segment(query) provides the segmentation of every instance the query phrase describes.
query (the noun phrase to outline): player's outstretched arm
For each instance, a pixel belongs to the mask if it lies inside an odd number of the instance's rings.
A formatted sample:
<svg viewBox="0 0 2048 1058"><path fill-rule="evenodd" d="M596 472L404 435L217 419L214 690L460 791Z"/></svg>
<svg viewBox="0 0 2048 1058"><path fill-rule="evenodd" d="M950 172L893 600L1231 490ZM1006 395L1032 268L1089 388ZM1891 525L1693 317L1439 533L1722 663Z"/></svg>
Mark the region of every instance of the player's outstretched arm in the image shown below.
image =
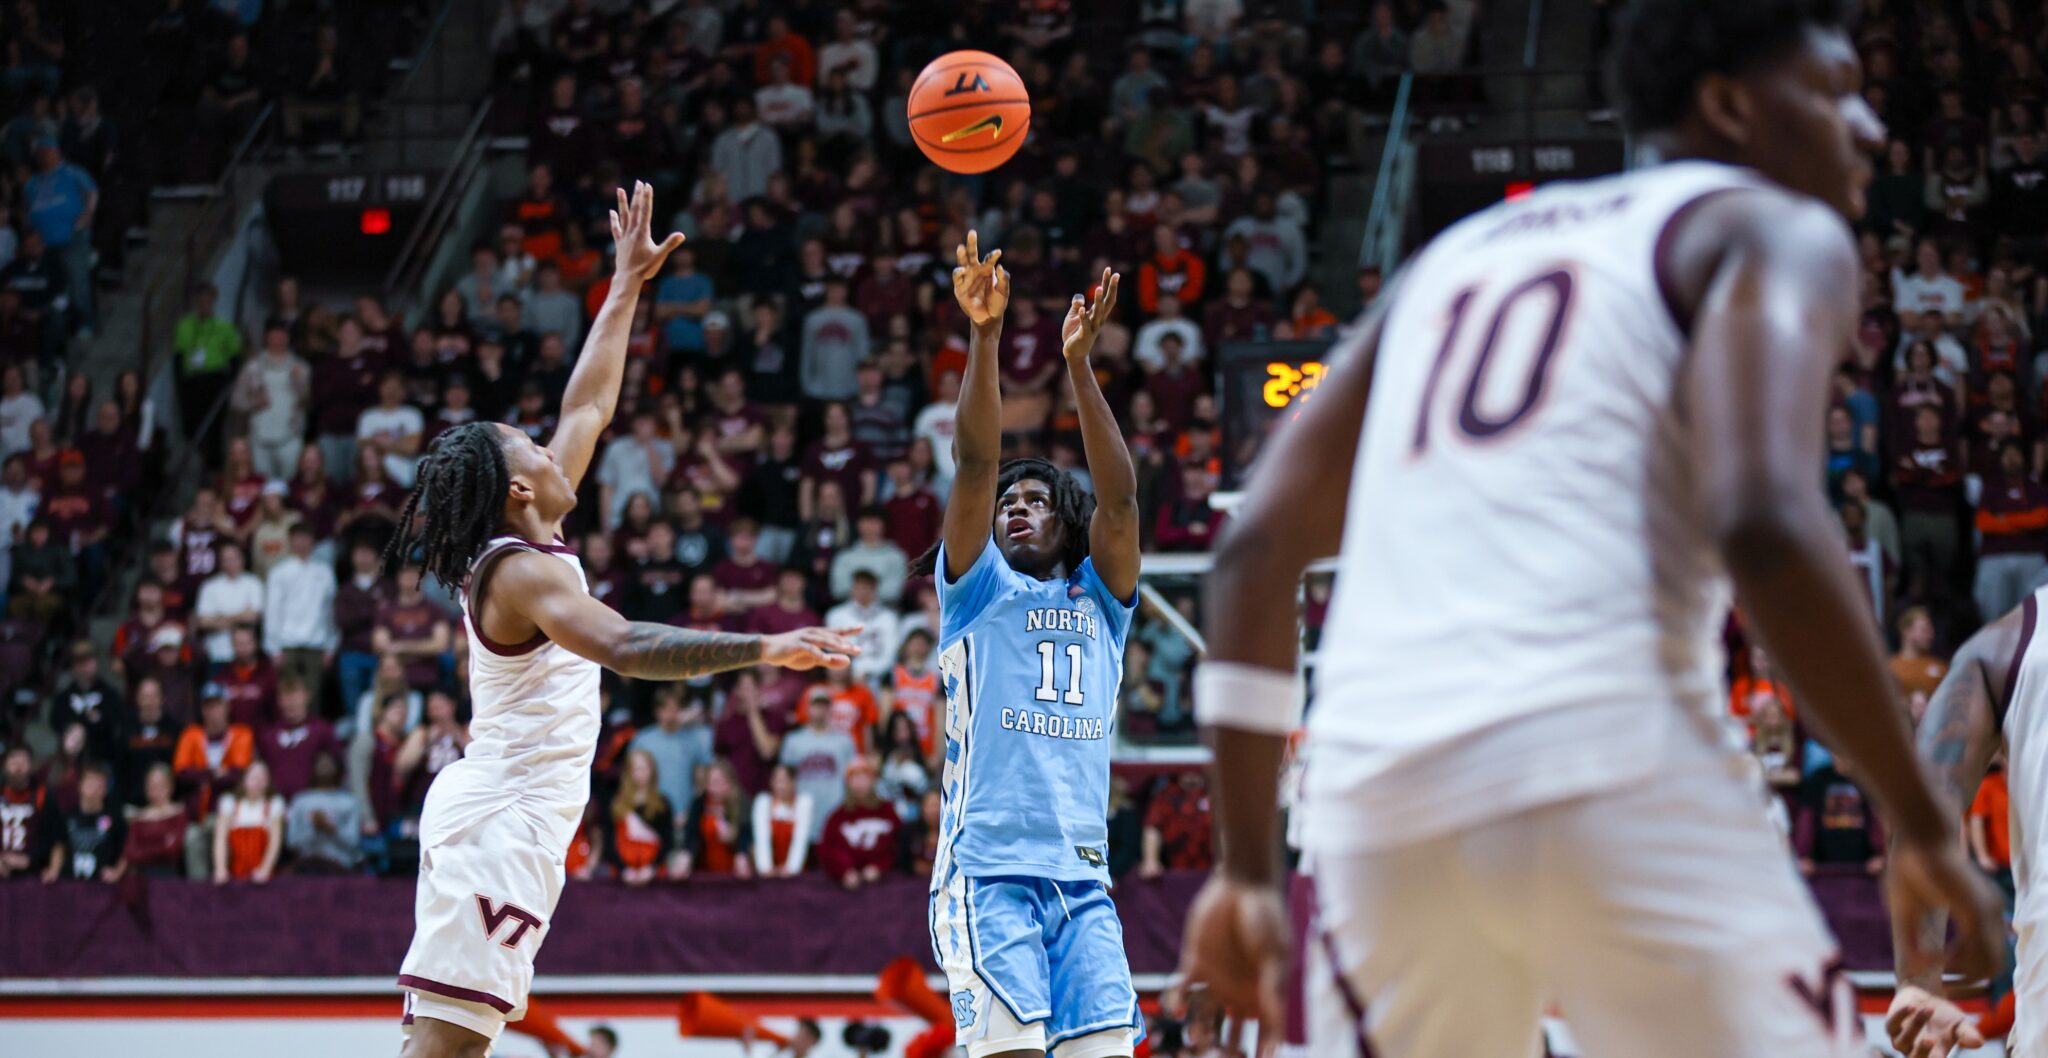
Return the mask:
<svg viewBox="0 0 2048 1058"><path fill-rule="evenodd" d="M1917 733L1917 749L1936 786L1951 804L1968 804L1972 799L2001 740L1998 704L2010 690L2010 663L2022 641L2023 614L2016 610L1976 633L1957 653L1946 676L1932 698ZM1885 1023L1894 1048L1904 1055L1947 1055L1953 1047L1981 1047L1984 1038L1973 1021L1943 995L1944 951L1948 918L1945 910L1895 896L1891 903L1897 989Z"/></svg>
<svg viewBox="0 0 2048 1058"><path fill-rule="evenodd" d="M1955 831L1959 812L1934 793L1916 759L1865 596L1846 561L1837 525L1811 472L1824 456L1819 416L1827 404L1829 379L1857 324L1859 262L1847 226L1819 202L1777 193L1745 192L1710 199L1676 221L1658 268L1680 318L1696 320L1678 394L1695 438L1691 446L1704 514L1754 629L1791 678L1806 717L1884 809L1897 840L1890 875L1894 898L1951 908L1962 928L1959 963L1978 972L1996 964L1998 947L1996 899L1964 858Z"/></svg>
<svg viewBox="0 0 2048 1058"><path fill-rule="evenodd" d="M673 232L660 245L652 242L653 194L650 185L636 181L630 196L623 188L618 191L616 208L610 214L615 256L613 280L581 351L563 394L558 428L548 444L573 487L580 487L598 440L612 419L619 398L628 341L642 282L658 274L670 253L683 244L684 236Z"/></svg>
<svg viewBox="0 0 2048 1058"><path fill-rule="evenodd" d="M1289 924L1279 886L1282 873L1278 827L1278 787L1287 736L1298 720L1296 591L1309 563L1338 552L1352 475L1383 317L1376 310L1348 336L1336 366L1294 422L1276 431L1237 515L1221 535L1205 601L1208 658L1197 671L1195 707L1214 758L1213 774L1218 867L1191 907L1182 950L1184 977L1207 984L1220 1003L1242 1012L1258 1011L1268 1025L1280 1024Z"/></svg>
<svg viewBox="0 0 2048 1058"><path fill-rule="evenodd" d="M1010 275L999 265L1000 249L980 257L977 232L969 231L966 244L956 247L956 266L952 277L956 299L971 324L968 362L959 397L956 420L956 473L941 527L948 567L940 573L950 581L965 574L982 552L992 532L1001 442L1001 403L997 359L1003 317L1010 295Z"/></svg>
<svg viewBox="0 0 2048 1058"><path fill-rule="evenodd" d="M1116 305L1121 276L1104 268L1093 305L1081 294L1075 295L1062 327L1063 352L1080 419L1084 451L1097 502L1090 524L1090 553L1099 576L1116 597L1128 600L1135 591L1139 573L1139 515L1134 464L1113 413L1101 391L1088 357L1103 325L1110 319Z"/></svg>
<svg viewBox="0 0 2048 1058"><path fill-rule="evenodd" d="M860 651L853 638L860 628L807 628L772 636L700 631L651 622L629 622L586 592L569 567L551 557L528 552L505 556L494 570L489 590L502 606L569 651L627 677L672 680L722 672L764 662L795 669L845 668Z"/></svg>

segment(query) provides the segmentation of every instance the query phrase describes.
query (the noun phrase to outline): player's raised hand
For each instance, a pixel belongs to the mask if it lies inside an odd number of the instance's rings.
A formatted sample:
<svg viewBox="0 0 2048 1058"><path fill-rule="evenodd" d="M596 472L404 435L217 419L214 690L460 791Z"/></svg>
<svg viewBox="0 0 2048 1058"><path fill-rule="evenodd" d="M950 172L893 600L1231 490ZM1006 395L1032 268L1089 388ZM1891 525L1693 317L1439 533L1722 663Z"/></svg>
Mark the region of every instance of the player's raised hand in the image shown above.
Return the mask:
<svg viewBox="0 0 2048 1058"><path fill-rule="evenodd" d="M654 205L651 185L635 180L630 197L624 187L617 190L617 206L609 213L615 251L615 273L620 276L636 275L651 280L659 273L669 255L684 243L685 237L680 233L671 233L658 245L652 239Z"/></svg>
<svg viewBox="0 0 2048 1058"><path fill-rule="evenodd" d="M1264 1025L1275 1030L1285 1022L1282 989L1288 966L1289 920L1283 898L1277 887L1237 881L1216 873L1205 884L1191 904L1183 942L1179 975L1189 989L1205 988L1212 1000L1242 1017L1255 1017Z"/></svg>
<svg viewBox="0 0 2048 1058"><path fill-rule="evenodd" d="M1105 267L1096 290L1096 298L1092 305L1088 303L1084 294L1075 294L1062 326L1063 355L1070 361L1084 358L1090 353L1103 325L1110 317L1116 304L1120 275Z"/></svg>
<svg viewBox="0 0 2048 1058"><path fill-rule="evenodd" d="M865 626L856 625L830 629L814 627L800 629L787 633L764 637L762 661L796 670L819 668L841 669L848 666L852 657L862 652L855 638Z"/></svg>
<svg viewBox="0 0 2048 1058"><path fill-rule="evenodd" d="M953 271L952 278L956 300L974 326L983 327L1000 320L1005 313L1010 295L1010 275L998 263L1002 253L1000 249L992 251L985 258L979 255L978 233L970 230L965 244L956 245L956 267Z"/></svg>
<svg viewBox="0 0 2048 1058"><path fill-rule="evenodd" d="M1909 985L1898 989L1886 1017L1886 1030L1893 1048L1906 1058L1946 1058L1955 1047L1971 1048L1982 1047L1985 1041L1981 1031L1972 1019L1954 1004L1921 988Z"/></svg>

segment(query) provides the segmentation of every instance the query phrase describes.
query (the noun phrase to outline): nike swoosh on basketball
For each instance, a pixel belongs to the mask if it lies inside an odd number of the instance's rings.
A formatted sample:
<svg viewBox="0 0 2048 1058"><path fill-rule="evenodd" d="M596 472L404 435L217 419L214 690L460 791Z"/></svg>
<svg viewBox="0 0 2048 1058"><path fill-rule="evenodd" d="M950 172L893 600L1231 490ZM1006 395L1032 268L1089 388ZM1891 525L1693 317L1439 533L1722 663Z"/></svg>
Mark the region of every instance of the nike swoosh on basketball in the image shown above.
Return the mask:
<svg viewBox="0 0 2048 1058"><path fill-rule="evenodd" d="M998 114L992 115L966 126L944 135L941 142L949 143L986 130L991 132L994 139L999 139L1002 131L1003 117Z"/></svg>

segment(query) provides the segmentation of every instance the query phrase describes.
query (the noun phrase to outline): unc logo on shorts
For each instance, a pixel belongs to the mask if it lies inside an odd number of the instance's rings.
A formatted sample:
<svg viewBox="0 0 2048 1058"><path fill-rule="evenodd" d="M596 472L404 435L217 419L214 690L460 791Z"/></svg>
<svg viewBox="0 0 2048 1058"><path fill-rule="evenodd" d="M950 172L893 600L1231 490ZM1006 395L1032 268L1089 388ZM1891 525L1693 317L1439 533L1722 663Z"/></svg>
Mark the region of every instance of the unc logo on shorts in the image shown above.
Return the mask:
<svg viewBox="0 0 2048 1058"><path fill-rule="evenodd" d="M952 1007L957 1029L965 1029L973 1025L975 1020L974 997L972 991L962 990L952 994Z"/></svg>

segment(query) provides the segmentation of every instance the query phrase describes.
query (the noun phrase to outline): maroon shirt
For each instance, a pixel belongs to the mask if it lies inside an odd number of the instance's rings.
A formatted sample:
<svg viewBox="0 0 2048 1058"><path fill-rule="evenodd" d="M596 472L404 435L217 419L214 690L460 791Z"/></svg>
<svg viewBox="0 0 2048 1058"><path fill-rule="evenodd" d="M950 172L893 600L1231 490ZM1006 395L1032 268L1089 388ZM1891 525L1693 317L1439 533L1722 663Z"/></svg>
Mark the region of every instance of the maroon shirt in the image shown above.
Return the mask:
<svg viewBox="0 0 2048 1058"><path fill-rule="evenodd" d="M1037 380L1062 358L1059 321L1042 313L1034 326L1024 327L1013 319L1003 332L998 349L998 358L1003 382L1011 384L1021 384Z"/></svg>
<svg viewBox="0 0 2048 1058"><path fill-rule="evenodd" d="M759 754L744 707L728 701L714 730L714 749L718 757L730 763L741 788L751 795L766 790L775 760ZM767 701L765 690L760 709L763 724L771 735L778 739L795 725L793 706Z"/></svg>
<svg viewBox="0 0 2048 1058"><path fill-rule="evenodd" d="M336 624L340 635L340 650L345 652L368 653L373 651L373 632L378 620L379 611L388 599L389 592L383 581L372 581L368 588L361 587L352 576L338 586L334 607Z"/></svg>
<svg viewBox="0 0 2048 1058"><path fill-rule="evenodd" d="M1227 300L1210 305L1206 310L1204 329L1207 341L1212 349L1226 342L1250 341L1256 339L1260 327L1270 329L1274 321L1274 312L1269 304L1254 299L1241 306L1232 306Z"/></svg>
<svg viewBox="0 0 2048 1058"><path fill-rule="evenodd" d="M1146 380L1145 388L1152 395L1158 415L1176 431L1185 428L1191 420L1194 400L1205 388L1201 373L1184 361L1179 366L1154 373Z"/></svg>
<svg viewBox="0 0 2048 1058"><path fill-rule="evenodd" d="M436 604L423 596L409 604L393 600L379 607L375 626L384 630L394 642L431 637L435 624L447 621L447 614ZM434 686L439 682L441 669L439 659L433 656L419 657L415 656L405 663L407 683L413 688L422 689Z"/></svg>
<svg viewBox="0 0 2048 1058"><path fill-rule="evenodd" d="M256 753L271 769L273 787L288 800L309 786L314 762L323 753L334 757L337 763L346 764L346 753L326 721L314 717L292 726L277 725L263 728L257 738Z"/></svg>
<svg viewBox="0 0 2048 1058"><path fill-rule="evenodd" d="M928 489L921 487L914 491L893 496L884 506L887 522L887 536L908 556L920 556L936 540L941 529L943 510L937 499Z"/></svg>
<svg viewBox="0 0 2048 1058"><path fill-rule="evenodd" d="M2001 475L1987 480L1980 500L1977 527L1981 534L1980 554L2041 554L2048 549L2048 491L2038 482L2026 478L2006 479Z"/></svg>
<svg viewBox="0 0 2048 1058"><path fill-rule="evenodd" d="M367 338L354 356L346 358L337 353L315 358L312 370L312 392L318 395L315 405L315 430L320 435L354 437L359 413L376 402L376 390L384 364L388 336L378 335L374 344Z"/></svg>
<svg viewBox="0 0 2048 1058"><path fill-rule="evenodd" d="M324 481L316 485L310 485L295 477L290 484L289 499L292 507L318 540L332 539L335 535L338 519L345 501L341 489L330 481Z"/></svg>
<svg viewBox="0 0 2048 1058"><path fill-rule="evenodd" d="M744 566L729 558L721 562L712 570L713 581L724 590L751 591L772 587L778 577L780 568L758 559Z"/></svg>
<svg viewBox="0 0 2048 1058"><path fill-rule="evenodd" d="M873 465L864 444L850 440L844 445L829 448L823 440L812 443L805 453L801 463L803 476L821 482L827 480L838 482L846 505L849 509L859 506L863 500L861 475Z"/></svg>
<svg viewBox="0 0 2048 1058"><path fill-rule="evenodd" d="M1946 440L1932 445L1909 444L1895 464L1893 479L1901 510L1938 514L1952 514L1962 486L1962 461L1956 445Z"/></svg>
<svg viewBox="0 0 2048 1058"><path fill-rule="evenodd" d="M92 431L85 433L77 445L85 457L87 467L91 468L89 479L108 490L125 491L134 487L139 477L141 462L140 455L132 436L127 429L123 428L110 433Z"/></svg>
<svg viewBox="0 0 2048 1058"><path fill-rule="evenodd" d="M404 793L394 764L403 739L391 738L381 731L374 731L369 780L367 792L371 810L380 825L386 827L403 815Z"/></svg>
<svg viewBox="0 0 2048 1058"><path fill-rule="evenodd" d="M113 520L111 506L98 488L83 485L75 488L58 487L56 491L44 496L41 513L50 521L53 540L76 552L85 544L85 538L94 532L111 528Z"/></svg>
<svg viewBox="0 0 2048 1058"><path fill-rule="evenodd" d="M898 860L900 819L894 807L884 802L866 806L843 803L830 814L821 833L819 851L821 868L834 879L873 867L885 873L892 871Z"/></svg>
<svg viewBox="0 0 2048 1058"><path fill-rule="evenodd" d="M775 635L823 624L816 612L805 606L793 611L785 609L777 602L752 609L748 614L745 631L760 635Z"/></svg>
<svg viewBox="0 0 2048 1058"><path fill-rule="evenodd" d="M214 675L214 680L223 689L229 705L231 723L247 725L253 730L261 730L275 719L278 675L268 659L259 656L254 662L246 665L232 662L220 666Z"/></svg>
<svg viewBox="0 0 2048 1058"><path fill-rule="evenodd" d="M181 523L178 535L181 546L180 565L181 575L176 586L188 603L195 601L199 584L218 570L218 547L221 542L220 534L211 527L197 528Z"/></svg>

